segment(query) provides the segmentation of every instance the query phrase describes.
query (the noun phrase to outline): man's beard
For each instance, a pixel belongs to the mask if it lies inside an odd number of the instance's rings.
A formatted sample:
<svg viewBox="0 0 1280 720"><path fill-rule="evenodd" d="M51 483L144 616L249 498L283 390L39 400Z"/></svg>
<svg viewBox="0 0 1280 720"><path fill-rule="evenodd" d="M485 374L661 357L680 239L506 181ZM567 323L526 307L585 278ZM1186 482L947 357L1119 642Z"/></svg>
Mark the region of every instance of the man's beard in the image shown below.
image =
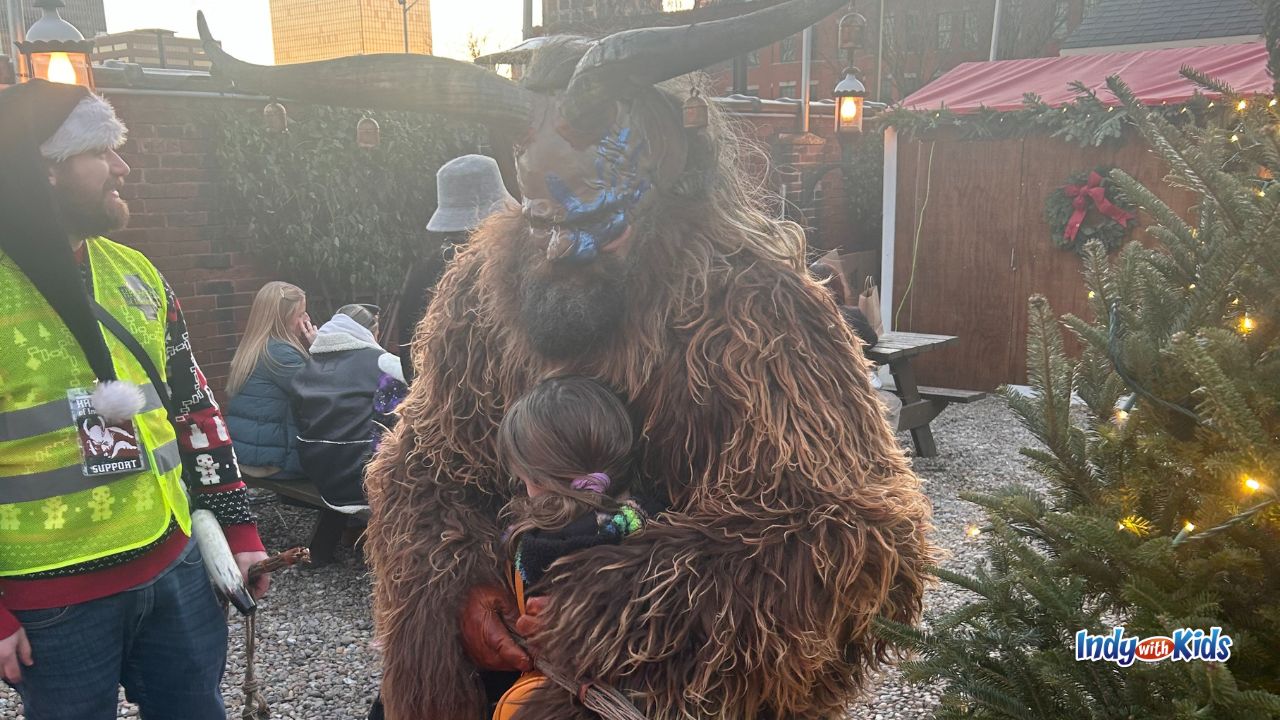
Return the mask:
<svg viewBox="0 0 1280 720"><path fill-rule="evenodd" d="M55 187L53 194L60 221L68 234L80 239L100 236L126 227L130 216L127 204L121 199L117 199L109 195L112 190L116 190L119 186L117 182L111 182L91 193L75 187L67 188Z"/></svg>
<svg viewBox="0 0 1280 720"><path fill-rule="evenodd" d="M553 360L568 360L600 349L609 343L623 320L633 264L629 259L603 253L589 264L578 267L564 268L541 264L525 274L520 283L520 321L535 349L546 358Z"/></svg>

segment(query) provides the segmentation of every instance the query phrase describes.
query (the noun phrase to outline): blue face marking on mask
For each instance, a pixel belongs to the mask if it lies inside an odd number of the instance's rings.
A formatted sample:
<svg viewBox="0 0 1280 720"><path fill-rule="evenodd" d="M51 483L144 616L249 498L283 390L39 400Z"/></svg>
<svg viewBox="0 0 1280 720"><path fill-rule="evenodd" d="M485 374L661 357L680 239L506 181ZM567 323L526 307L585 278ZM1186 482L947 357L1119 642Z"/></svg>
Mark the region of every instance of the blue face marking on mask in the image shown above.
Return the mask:
<svg viewBox="0 0 1280 720"><path fill-rule="evenodd" d="M567 211L558 231L569 233L574 249L568 257L578 260L588 260L595 257L599 249L622 236L629 226L628 212L640 202L651 187L650 182L639 174L639 160L646 148L644 140L634 142L631 128L623 128L615 134L611 134L602 139L597 146L598 156L595 163L597 176L591 185L599 192L586 202L577 197L562 178L553 173L547 175L546 184L551 194Z"/></svg>

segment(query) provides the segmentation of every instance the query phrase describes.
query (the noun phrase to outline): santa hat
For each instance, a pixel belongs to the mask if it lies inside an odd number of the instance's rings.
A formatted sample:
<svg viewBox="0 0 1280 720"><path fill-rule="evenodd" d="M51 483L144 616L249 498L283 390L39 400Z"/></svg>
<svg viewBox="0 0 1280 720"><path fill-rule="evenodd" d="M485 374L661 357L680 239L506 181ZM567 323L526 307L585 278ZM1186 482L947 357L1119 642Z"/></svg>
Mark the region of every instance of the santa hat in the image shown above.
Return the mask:
<svg viewBox="0 0 1280 720"><path fill-rule="evenodd" d="M77 154L117 147L124 141L125 128L106 101L81 87L34 80L0 91L0 206L0 250L21 270L52 307L76 339L99 382L93 394L98 414L110 421L126 419L142 410L142 392L134 385L119 381L99 323L95 320L66 232L60 223L48 177L48 163L62 161Z"/></svg>

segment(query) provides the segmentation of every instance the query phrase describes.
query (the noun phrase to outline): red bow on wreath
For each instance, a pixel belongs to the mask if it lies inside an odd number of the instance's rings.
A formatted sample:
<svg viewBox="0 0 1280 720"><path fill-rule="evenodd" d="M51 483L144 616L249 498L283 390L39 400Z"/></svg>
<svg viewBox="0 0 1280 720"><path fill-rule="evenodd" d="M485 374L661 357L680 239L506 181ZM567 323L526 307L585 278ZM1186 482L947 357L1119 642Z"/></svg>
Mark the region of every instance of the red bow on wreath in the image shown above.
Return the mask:
<svg viewBox="0 0 1280 720"><path fill-rule="evenodd" d="M1087 211L1086 199L1091 199L1099 211L1122 226L1126 225L1134 219L1134 215L1116 206L1106 199L1105 189L1101 187L1102 177L1094 170L1090 175L1086 185L1069 185L1064 188L1064 192L1068 198L1072 198L1073 212L1066 226L1064 237L1070 242L1074 242Z"/></svg>

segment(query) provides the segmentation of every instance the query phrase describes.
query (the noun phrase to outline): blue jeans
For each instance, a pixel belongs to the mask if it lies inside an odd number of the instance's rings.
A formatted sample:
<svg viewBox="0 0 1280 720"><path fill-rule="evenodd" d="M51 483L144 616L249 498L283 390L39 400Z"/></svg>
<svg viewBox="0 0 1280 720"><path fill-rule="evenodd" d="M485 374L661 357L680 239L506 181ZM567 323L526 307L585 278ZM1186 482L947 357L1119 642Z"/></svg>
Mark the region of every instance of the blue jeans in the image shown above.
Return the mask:
<svg viewBox="0 0 1280 720"><path fill-rule="evenodd" d="M31 643L34 665L21 668L23 679L16 687L22 698L27 720L115 720L119 685L123 685L129 700L139 705L141 716L147 720L225 720L226 715L220 689L226 659L228 631L224 615L210 584L195 544L177 564L148 585L94 601L66 607L15 612Z"/></svg>

